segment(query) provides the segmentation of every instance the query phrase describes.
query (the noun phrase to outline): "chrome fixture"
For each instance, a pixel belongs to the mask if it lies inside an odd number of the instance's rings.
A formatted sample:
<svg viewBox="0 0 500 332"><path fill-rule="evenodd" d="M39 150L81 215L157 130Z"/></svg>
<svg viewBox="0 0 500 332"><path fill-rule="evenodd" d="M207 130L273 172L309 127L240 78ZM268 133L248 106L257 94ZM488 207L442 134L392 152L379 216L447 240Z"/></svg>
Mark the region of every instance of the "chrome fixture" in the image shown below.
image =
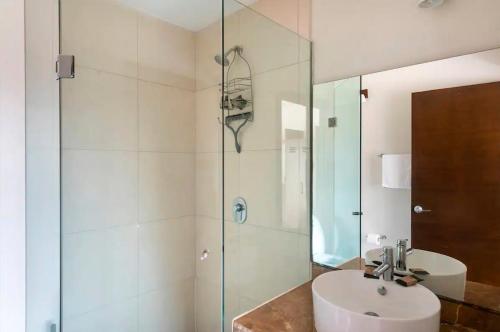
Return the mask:
<svg viewBox="0 0 500 332"><path fill-rule="evenodd" d="M234 46L223 55L218 54L214 58L216 62L220 65L228 67L226 71L226 77L222 91L220 106L222 110L227 112L224 123L227 128L231 130L235 141L235 149L239 154L241 151L241 144L239 140L239 135L240 131L249 121L253 121L253 102L252 75L250 65L243 55L243 48L240 46ZM238 67L237 73L234 77L230 77L233 72L233 66ZM237 126L232 124L238 122ZM232 53L231 61L229 58Z"/></svg>
<svg viewBox="0 0 500 332"><path fill-rule="evenodd" d="M247 220L247 205L245 200L242 197L238 197L234 199L233 204L233 220L235 223L242 224Z"/></svg>
<svg viewBox="0 0 500 332"><path fill-rule="evenodd" d="M377 289L377 291L380 295L385 296L387 294L387 290L386 287L382 286L379 286Z"/></svg>
<svg viewBox="0 0 500 332"><path fill-rule="evenodd" d="M201 254L200 256L200 260L203 261L207 259L209 255L210 251L208 249L204 249Z"/></svg>
<svg viewBox="0 0 500 332"><path fill-rule="evenodd" d="M429 213L433 211L431 210L425 209L421 206L420 205L416 205L413 210L416 214Z"/></svg>
<svg viewBox="0 0 500 332"><path fill-rule="evenodd" d="M56 65L56 70L57 80L64 79L71 79L75 78L75 56L73 55L63 55L61 54L57 56Z"/></svg>
<svg viewBox="0 0 500 332"><path fill-rule="evenodd" d="M243 51L243 48L239 46L235 46L231 48L222 56L221 54L217 54L214 58L214 59L219 65L228 66L230 65L230 62L228 58L229 55L234 52L240 55Z"/></svg>
<svg viewBox="0 0 500 332"><path fill-rule="evenodd" d="M376 277L380 277L378 276L383 275L383 279L386 281L393 281L394 279L394 262L393 247L388 246L384 246L386 247L383 247L383 259L382 263L378 268L374 270L373 275Z"/></svg>
<svg viewBox="0 0 500 332"><path fill-rule="evenodd" d="M437 7L441 5L446 1L444 0L419 0L418 2L418 6L421 8L432 8Z"/></svg>
<svg viewBox="0 0 500 332"><path fill-rule="evenodd" d="M407 270L406 262L407 256L412 254L413 253L413 249L411 248L407 248L408 240L409 239L399 239L401 240L397 240L396 247L396 270L405 271Z"/></svg>

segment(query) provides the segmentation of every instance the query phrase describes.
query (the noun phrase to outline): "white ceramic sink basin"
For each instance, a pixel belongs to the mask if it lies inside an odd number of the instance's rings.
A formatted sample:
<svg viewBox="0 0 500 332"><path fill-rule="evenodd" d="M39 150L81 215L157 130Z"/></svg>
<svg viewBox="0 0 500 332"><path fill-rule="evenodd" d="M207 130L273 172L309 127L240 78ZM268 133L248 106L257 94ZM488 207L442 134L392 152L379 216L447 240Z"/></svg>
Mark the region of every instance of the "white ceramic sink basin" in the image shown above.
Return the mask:
<svg viewBox="0 0 500 332"><path fill-rule="evenodd" d="M426 288L419 285L404 287L392 282L363 278L363 271L355 270L343 270L330 272L319 276L314 280L312 285L315 325L318 332L427 332L439 332L440 322L440 303L436 295ZM386 295L380 295L377 288L383 285L387 291ZM371 312L379 315L377 317L366 314Z"/></svg>
<svg viewBox="0 0 500 332"><path fill-rule="evenodd" d="M463 301L465 292L467 267L463 263L456 259L442 254L418 249L414 249L412 254L407 257L407 268L423 268L431 274L425 276L421 276L424 280L420 284L435 292L436 294ZM366 262L369 263L375 260L381 261L380 255L383 249L374 249L366 252Z"/></svg>

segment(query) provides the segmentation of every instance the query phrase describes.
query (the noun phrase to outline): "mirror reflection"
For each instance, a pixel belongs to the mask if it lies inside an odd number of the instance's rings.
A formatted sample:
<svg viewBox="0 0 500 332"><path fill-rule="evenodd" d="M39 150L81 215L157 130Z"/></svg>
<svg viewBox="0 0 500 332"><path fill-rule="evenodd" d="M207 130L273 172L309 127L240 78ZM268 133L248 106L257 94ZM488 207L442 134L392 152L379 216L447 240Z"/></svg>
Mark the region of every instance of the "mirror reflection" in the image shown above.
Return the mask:
<svg viewBox="0 0 500 332"><path fill-rule="evenodd" d="M313 146L313 259L318 264L342 268L382 265L383 247L393 247L395 275L417 275L423 284L440 296L481 306L500 312L500 269L495 262L500 249L500 171L500 49L487 51L315 85L314 92Z"/></svg>

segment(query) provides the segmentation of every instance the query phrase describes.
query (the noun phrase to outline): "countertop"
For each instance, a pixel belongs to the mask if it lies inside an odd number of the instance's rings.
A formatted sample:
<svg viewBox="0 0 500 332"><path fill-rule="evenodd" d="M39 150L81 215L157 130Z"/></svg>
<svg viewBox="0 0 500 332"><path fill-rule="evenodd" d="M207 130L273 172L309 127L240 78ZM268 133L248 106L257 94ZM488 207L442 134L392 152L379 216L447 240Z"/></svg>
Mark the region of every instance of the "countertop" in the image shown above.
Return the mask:
<svg viewBox="0 0 500 332"><path fill-rule="evenodd" d="M311 288L312 280L302 285L236 319L233 323L233 332L315 332L313 315L312 292ZM456 324L455 316L458 316L460 306L454 307L442 302L443 305L442 316L441 332L467 332L482 331ZM327 271L332 270L316 267L313 271L313 277ZM450 319L446 319L448 315L454 318Z"/></svg>

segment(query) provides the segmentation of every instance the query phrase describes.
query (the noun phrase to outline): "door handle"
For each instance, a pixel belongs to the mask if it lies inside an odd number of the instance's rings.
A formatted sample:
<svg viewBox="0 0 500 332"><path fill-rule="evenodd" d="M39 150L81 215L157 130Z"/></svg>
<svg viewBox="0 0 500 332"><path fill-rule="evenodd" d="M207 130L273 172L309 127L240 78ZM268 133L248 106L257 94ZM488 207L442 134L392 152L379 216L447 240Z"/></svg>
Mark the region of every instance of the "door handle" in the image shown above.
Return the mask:
<svg viewBox="0 0 500 332"><path fill-rule="evenodd" d="M429 213L433 211L431 210L425 209L421 206L420 205L416 205L413 209L413 210L416 214Z"/></svg>

